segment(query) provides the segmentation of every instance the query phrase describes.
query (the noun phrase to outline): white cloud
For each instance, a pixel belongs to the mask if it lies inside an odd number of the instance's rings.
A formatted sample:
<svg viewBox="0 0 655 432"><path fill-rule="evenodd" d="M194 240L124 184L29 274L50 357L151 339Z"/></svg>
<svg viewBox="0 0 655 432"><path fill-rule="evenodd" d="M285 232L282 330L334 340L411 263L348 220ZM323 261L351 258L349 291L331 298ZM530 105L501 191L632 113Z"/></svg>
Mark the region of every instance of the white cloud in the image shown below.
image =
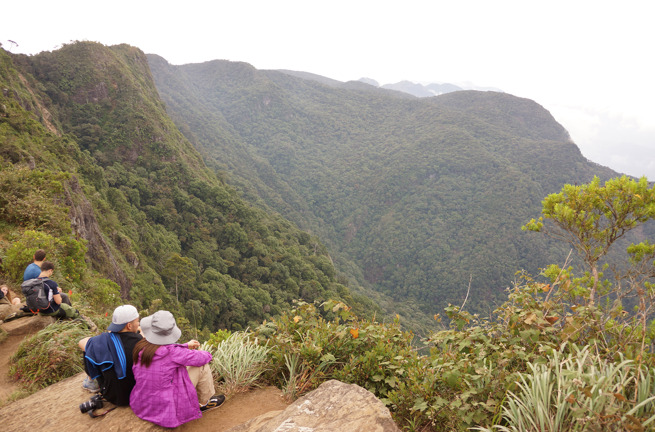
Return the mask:
<svg viewBox="0 0 655 432"><path fill-rule="evenodd" d="M655 128L647 121L630 115L614 113L608 110L597 109L586 107L554 106L549 109L553 115L569 132L573 140L580 148L585 157L604 166L608 166L616 171L638 177L645 175L651 180L655 180Z"/></svg>

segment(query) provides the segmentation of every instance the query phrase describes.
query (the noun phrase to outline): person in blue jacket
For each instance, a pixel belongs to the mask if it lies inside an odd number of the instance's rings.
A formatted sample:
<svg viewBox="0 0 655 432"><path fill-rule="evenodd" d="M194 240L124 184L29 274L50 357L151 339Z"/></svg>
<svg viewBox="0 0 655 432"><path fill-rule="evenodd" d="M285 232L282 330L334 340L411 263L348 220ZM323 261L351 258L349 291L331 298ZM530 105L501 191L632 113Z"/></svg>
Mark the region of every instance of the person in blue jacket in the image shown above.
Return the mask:
<svg viewBox="0 0 655 432"><path fill-rule="evenodd" d="M38 278L41 272L41 266L46 256L46 252L42 249L38 249L33 256L33 262L26 267L23 277L23 281L31 279Z"/></svg>
<svg viewBox="0 0 655 432"><path fill-rule="evenodd" d="M79 343L80 348L84 351L84 358L85 370L88 375L83 384L83 388L92 392L100 391L104 399L118 406L129 406L130 395L135 383L132 367L134 346L143 338L140 332L140 320L138 310L133 305L123 305L116 308L112 317L112 323L108 326L108 331L97 336L82 339Z"/></svg>

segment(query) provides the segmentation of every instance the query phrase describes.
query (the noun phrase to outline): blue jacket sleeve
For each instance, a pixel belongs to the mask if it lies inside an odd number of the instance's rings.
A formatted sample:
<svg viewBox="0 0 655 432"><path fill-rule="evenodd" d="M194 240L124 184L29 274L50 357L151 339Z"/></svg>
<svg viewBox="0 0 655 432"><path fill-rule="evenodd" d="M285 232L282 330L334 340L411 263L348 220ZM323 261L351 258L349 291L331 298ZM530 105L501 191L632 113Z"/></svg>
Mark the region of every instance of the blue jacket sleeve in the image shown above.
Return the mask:
<svg viewBox="0 0 655 432"><path fill-rule="evenodd" d="M85 353L85 360L89 376L94 379L98 377L104 371L113 367L119 380L126 377L126 358L124 349L120 337L114 333L103 333L103 334L93 337L87 342Z"/></svg>

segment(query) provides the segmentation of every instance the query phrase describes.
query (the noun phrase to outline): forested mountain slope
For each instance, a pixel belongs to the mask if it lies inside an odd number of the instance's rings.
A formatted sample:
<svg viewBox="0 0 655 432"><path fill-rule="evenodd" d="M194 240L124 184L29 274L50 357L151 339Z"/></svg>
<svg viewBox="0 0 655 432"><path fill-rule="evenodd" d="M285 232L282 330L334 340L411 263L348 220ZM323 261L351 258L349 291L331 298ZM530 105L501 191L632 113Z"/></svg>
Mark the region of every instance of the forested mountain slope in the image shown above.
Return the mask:
<svg viewBox="0 0 655 432"><path fill-rule="evenodd" d="M502 93L465 91L421 99L364 85L350 86L302 78L301 74L257 70L248 64L223 61L174 66L157 56L148 56L155 83L172 117L205 156L228 173L229 179L307 229L319 234L332 250L339 269L357 278L360 283L405 303L412 302L427 315L440 312L447 303L461 304L471 281L470 305L476 310L486 310L501 296L519 268L535 272L540 266L563 261L568 252L549 244L545 238L522 232L520 226L540 213L540 201L566 183L586 183L596 175L605 180L618 174L585 159L565 131L544 108L534 102Z"/></svg>
<svg viewBox="0 0 655 432"><path fill-rule="evenodd" d="M0 254L5 257L3 275L18 283L18 267L26 265L11 254L22 253L16 245L35 248L43 246L44 239L69 242L86 241L88 265L97 273L117 283L124 297L141 309L160 308L171 310L196 328L213 331L219 328L239 329L255 324L288 308L295 299L311 301L333 298L346 301L364 314L375 311L370 300L353 298L348 288L336 281L336 273L324 245L280 216L251 206L207 168L198 152L180 132L168 116L152 80L147 59L139 49L125 45L107 47L97 43L83 42L33 56L11 55L0 49L0 192ZM83 273L83 263L77 263L80 274L72 278L57 273L65 288L89 289L93 275ZM71 260L65 251L51 251L51 257L61 263Z"/></svg>

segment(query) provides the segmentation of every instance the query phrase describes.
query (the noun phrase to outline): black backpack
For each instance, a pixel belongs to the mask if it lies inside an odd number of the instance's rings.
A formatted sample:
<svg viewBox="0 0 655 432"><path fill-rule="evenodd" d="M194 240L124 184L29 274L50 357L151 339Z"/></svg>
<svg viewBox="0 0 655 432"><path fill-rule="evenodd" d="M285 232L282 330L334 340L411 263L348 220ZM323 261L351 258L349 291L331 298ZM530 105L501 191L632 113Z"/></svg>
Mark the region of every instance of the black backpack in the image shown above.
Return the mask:
<svg viewBox="0 0 655 432"><path fill-rule="evenodd" d="M35 278L33 279L28 279L21 284L22 291L25 296L27 308L33 313L36 313L48 309L50 306L50 302L46 293L46 289L44 281L48 278Z"/></svg>

